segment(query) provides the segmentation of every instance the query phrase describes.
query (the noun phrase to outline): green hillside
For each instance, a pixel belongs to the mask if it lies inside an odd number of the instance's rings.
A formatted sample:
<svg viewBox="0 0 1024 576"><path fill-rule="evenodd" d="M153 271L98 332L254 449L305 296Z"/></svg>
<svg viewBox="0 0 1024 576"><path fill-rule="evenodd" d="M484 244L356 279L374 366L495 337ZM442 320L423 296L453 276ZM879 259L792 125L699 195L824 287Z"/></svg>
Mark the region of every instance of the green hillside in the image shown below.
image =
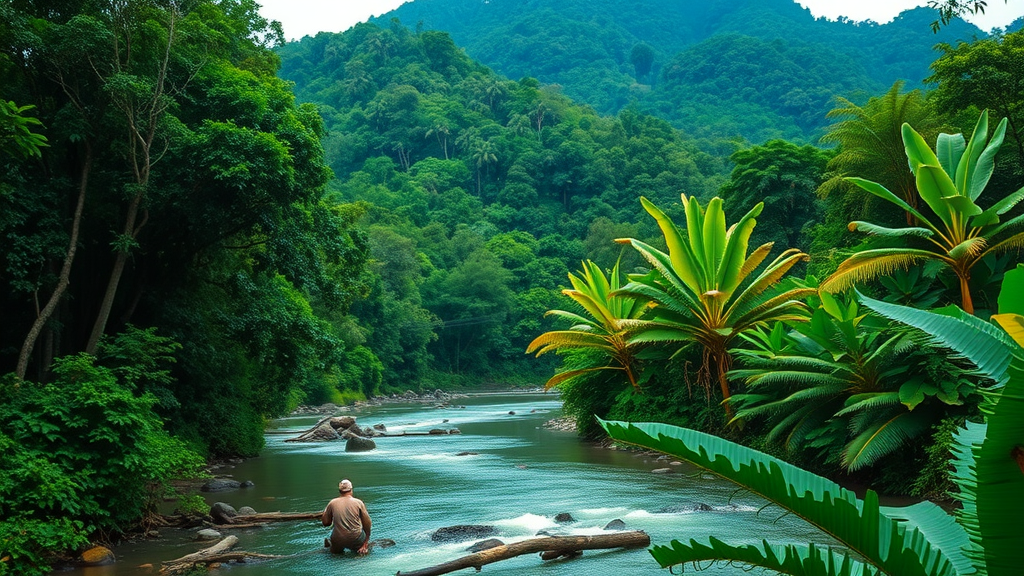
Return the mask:
<svg viewBox="0 0 1024 576"><path fill-rule="evenodd" d="M632 101L690 133L724 136L742 135L754 143L781 136L810 140L817 136L835 95L860 96L881 92L899 78L907 81L908 88L918 87L929 74L928 66L937 55L932 46L985 35L977 28L958 19L934 35L929 25L935 18L935 11L923 8L908 11L885 25L818 19L792 0L695 1L643 0L638 2L529 0L523 2L508 0L416 0L376 19L384 27L394 18L412 28L445 30L469 55L511 79L534 76L543 83L560 85L566 94L604 113L615 113ZM650 46L654 57L649 73L633 64L633 49L638 45Z"/></svg>

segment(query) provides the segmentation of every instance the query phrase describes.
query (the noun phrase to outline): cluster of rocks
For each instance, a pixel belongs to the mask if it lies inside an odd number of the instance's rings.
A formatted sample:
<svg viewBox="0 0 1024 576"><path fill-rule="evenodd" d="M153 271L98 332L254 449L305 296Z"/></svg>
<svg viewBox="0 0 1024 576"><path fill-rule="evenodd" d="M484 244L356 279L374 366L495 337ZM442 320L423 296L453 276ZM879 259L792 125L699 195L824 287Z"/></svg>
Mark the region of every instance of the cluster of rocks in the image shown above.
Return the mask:
<svg viewBox="0 0 1024 576"><path fill-rule="evenodd" d="M568 416L565 417L555 418L544 423L543 427L547 429L570 432L577 432L577 424L575 418Z"/></svg>
<svg viewBox="0 0 1024 576"><path fill-rule="evenodd" d="M356 418L351 416L334 416L321 421L317 426L296 438L289 440L303 442L318 442L342 440L346 440L346 452L363 452L375 449L377 444L371 439L376 436L382 436L386 434L386 427L382 424L371 426L361 427L356 422Z"/></svg>
<svg viewBox="0 0 1024 576"><path fill-rule="evenodd" d="M339 406L332 403L328 403L318 406L309 406L303 405L296 408L291 414L296 416L309 415L333 415L345 413L351 410L371 406L379 406L395 402L410 403L423 403L427 404L434 403L441 407L465 408L465 406L451 405L452 400L466 397L465 394L450 393L439 389L432 392L426 392L419 394L413 391L408 390L400 394L395 393L385 396L378 396L365 401L356 402L350 406Z"/></svg>

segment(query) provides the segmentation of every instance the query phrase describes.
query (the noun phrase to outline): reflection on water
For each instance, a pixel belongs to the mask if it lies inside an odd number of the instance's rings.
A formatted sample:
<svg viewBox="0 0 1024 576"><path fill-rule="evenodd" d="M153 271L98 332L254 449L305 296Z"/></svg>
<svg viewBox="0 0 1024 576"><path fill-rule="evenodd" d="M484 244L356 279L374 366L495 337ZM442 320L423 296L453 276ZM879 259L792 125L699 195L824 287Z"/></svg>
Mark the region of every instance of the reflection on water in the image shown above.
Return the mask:
<svg viewBox="0 0 1024 576"><path fill-rule="evenodd" d="M360 558L330 556L321 547L328 530L313 522L271 524L263 528L231 531L240 538L239 550L295 556L287 559L229 568L234 576L357 574L375 576L423 568L461 556L472 542L434 543L429 536L440 527L462 524L494 525L506 544L530 538L543 530L553 534L599 534L610 520L622 519L628 528L647 531L655 544L716 534L732 541L758 542L766 536L775 542L828 542L822 535L798 519L773 509L758 513L764 503L727 482L696 475L683 466L673 474L651 474L652 469L664 467L666 462L626 452L605 450L578 442L573 434L543 429L542 423L560 414L558 398L541 394L475 396L458 400L467 407L438 409L418 404L400 404L370 408L356 414L360 425L383 423L390 433L427 431L432 428L459 427L461 435L378 438L375 452L345 453L343 442L308 444L284 443L288 435L269 435L262 456L221 471L256 484L252 489L209 495L206 500L253 507L258 511L319 511L336 493L337 482L344 477L353 480L356 496L364 500L373 520L372 538L392 538L398 545ZM579 559L543 563L532 554L486 566L487 574L604 575L665 574L644 550L625 551L588 551ZM74 571L81 576L119 576L148 573L140 565L183 556L201 547L189 539L194 531L163 530L161 539L119 546L116 566ZM277 427L300 431L316 422L315 416L277 420ZM737 567L711 568L710 574L746 574ZM557 525L554 515L568 511L577 522Z"/></svg>

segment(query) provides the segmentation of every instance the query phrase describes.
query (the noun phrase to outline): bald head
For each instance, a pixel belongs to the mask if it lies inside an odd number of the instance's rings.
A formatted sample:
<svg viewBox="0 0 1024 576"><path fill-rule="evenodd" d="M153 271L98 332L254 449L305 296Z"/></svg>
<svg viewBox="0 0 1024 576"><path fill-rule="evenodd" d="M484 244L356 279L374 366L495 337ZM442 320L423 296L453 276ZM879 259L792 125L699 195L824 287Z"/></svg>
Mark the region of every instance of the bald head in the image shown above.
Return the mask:
<svg viewBox="0 0 1024 576"><path fill-rule="evenodd" d="M344 494L352 492L353 488L351 481L347 479L344 479L339 483L338 488L340 493Z"/></svg>

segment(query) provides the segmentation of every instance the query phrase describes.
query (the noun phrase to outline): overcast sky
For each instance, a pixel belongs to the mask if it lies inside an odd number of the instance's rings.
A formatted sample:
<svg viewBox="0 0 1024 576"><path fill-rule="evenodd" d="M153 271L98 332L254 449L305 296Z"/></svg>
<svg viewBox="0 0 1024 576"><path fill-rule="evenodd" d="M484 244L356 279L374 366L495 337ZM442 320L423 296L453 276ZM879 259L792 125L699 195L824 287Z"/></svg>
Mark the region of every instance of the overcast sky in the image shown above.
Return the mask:
<svg viewBox="0 0 1024 576"><path fill-rule="evenodd" d="M256 0L263 5L262 13L266 18L281 21L287 39L295 39L321 31L340 32L346 30L355 24L387 12L403 4L405 0ZM855 20L873 20L880 23L889 21L903 10L919 5L926 5L926 0L800 0L801 4L809 8L815 16L823 16L832 19L843 15ZM988 0L988 7L985 14L967 18L984 30L1004 26L1024 14L1024 0Z"/></svg>

